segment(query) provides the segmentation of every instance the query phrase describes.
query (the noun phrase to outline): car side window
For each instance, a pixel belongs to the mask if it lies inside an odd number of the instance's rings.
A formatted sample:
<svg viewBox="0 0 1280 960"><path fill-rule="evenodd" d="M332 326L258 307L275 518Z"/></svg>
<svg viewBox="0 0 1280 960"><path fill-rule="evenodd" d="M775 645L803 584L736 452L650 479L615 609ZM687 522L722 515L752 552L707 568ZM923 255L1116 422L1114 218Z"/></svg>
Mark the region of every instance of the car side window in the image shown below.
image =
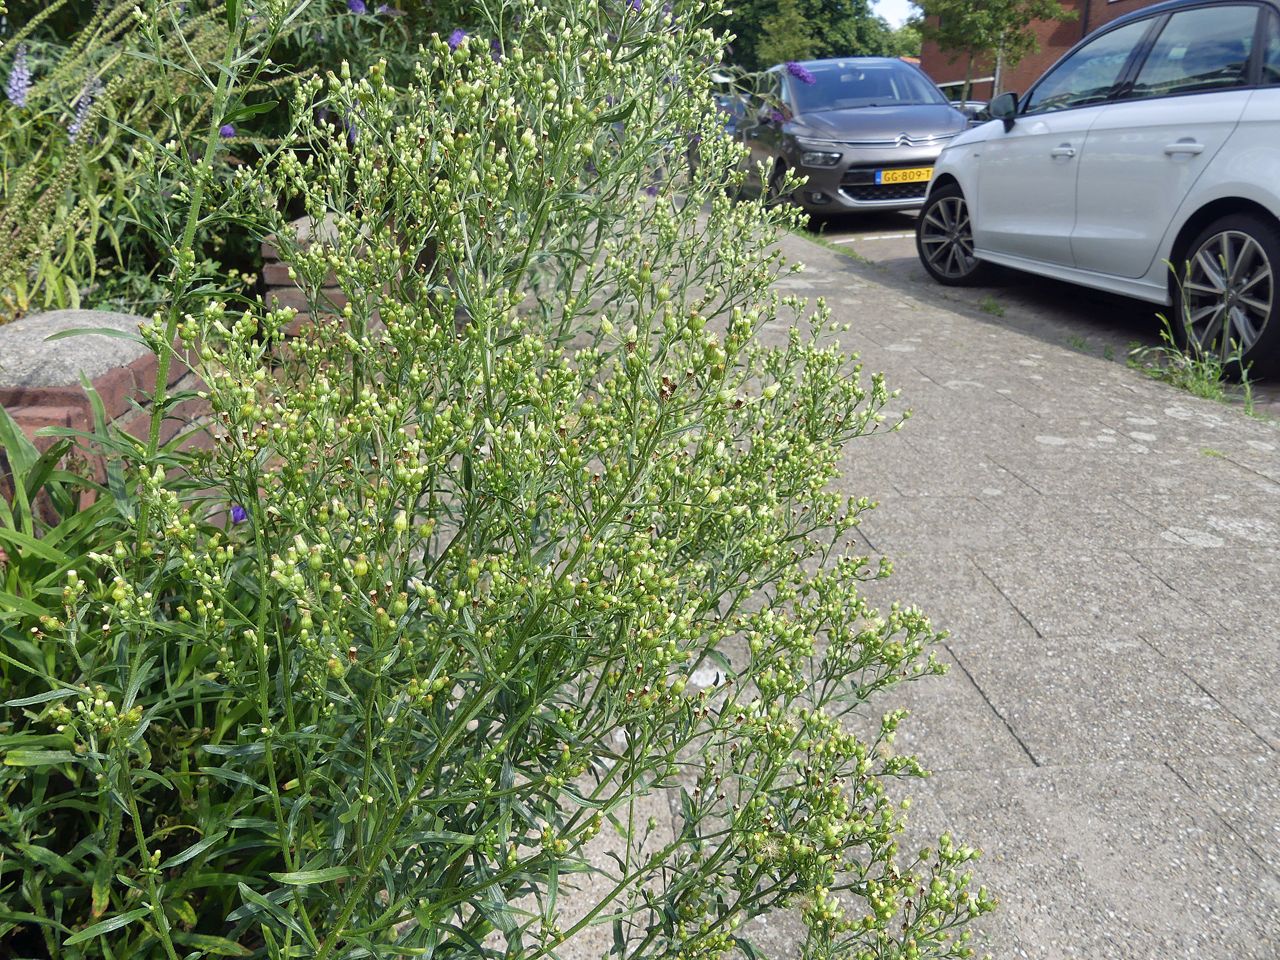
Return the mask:
<svg viewBox="0 0 1280 960"><path fill-rule="evenodd" d="M1040 113L1083 106L1104 101L1113 94L1117 83L1136 46L1142 41L1152 23L1149 17L1109 31L1087 43L1061 62L1030 91L1024 103L1023 113Z"/></svg>
<svg viewBox="0 0 1280 960"><path fill-rule="evenodd" d="M1262 83L1267 84L1280 84L1280 19L1274 13L1268 16L1267 40L1263 58L1263 72Z"/></svg>
<svg viewBox="0 0 1280 960"><path fill-rule="evenodd" d="M1174 13L1159 35L1141 68L1128 95L1132 98L1147 98L1212 91L1249 84L1248 66L1260 8L1250 5L1216 5Z"/></svg>

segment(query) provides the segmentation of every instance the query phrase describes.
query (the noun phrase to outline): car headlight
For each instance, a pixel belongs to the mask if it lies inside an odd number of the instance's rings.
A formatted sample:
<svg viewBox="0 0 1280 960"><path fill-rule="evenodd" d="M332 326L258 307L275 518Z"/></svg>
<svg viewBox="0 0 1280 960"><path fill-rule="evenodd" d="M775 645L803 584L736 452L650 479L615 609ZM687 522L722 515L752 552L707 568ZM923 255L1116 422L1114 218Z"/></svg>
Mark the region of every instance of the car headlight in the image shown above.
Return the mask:
<svg viewBox="0 0 1280 960"><path fill-rule="evenodd" d="M842 160L842 154L838 152L814 151L803 151L800 158L802 165L814 167L834 167Z"/></svg>

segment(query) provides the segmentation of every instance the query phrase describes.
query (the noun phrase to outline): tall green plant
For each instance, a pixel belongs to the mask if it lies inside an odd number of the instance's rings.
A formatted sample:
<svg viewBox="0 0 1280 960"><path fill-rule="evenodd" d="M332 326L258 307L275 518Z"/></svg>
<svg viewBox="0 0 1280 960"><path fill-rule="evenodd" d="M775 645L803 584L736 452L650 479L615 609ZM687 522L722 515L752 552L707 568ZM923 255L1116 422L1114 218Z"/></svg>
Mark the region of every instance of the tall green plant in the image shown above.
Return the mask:
<svg viewBox="0 0 1280 960"><path fill-rule="evenodd" d="M601 930L620 956L710 957L752 951L744 920L792 906L807 927L806 957L968 957L965 921L992 908L966 871L975 851L949 841L905 856L899 849L906 805L889 786L920 768L890 748L902 712L890 711L865 740L844 725L878 691L940 667L924 653L935 634L917 609L872 610L858 588L885 571L841 547L868 502L834 491L846 443L888 425L889 391L825 336L826 311L775 295L777 230L797 213L727 201L741 150L724 136L708 87L720 46L706 24L718 7L563 1L477 6L488 31L426 43L411 84L396 88L382 68L300 84L290 151L244 180L237 196L211 195L216 215L268 222L313 308L310 333L283 343L290 311L236 311L191 299L180 248L173 311L148 334L163 346L175 330L195 351L214 413L216 444L191 477L210 497L192 501L143 455L127 535L75 581L28 647L6 648L25 684L7 704L0 855L16 881L0 888L0 937L28 924L61 956L556 956ZM296 201L312 221L304 241L276 211ZM332 273L348 304L325 319L321 295Z"/></svg>

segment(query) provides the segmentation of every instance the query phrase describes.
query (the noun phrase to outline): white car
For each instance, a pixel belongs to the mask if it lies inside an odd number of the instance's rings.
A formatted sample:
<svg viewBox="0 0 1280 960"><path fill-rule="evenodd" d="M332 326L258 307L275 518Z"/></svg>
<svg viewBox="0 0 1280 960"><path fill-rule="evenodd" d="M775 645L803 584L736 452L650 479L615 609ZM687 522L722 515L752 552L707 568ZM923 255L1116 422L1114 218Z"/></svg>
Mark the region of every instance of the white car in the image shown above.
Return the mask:
<svg viewBox="0 0 1280 960"><path fill-rule="evenodd" d="M917 229L917 248L927 272L942 284L963 285L979 282L987 265L997 264L1170 306L1174 330L1228 359L1236 357L1257 374L1280 374L1280 137L1280 0L1172 0L1118 19L1084 39L1022 96L1005 93L991 102L992 120L951 140L937 161Z"/></svg>

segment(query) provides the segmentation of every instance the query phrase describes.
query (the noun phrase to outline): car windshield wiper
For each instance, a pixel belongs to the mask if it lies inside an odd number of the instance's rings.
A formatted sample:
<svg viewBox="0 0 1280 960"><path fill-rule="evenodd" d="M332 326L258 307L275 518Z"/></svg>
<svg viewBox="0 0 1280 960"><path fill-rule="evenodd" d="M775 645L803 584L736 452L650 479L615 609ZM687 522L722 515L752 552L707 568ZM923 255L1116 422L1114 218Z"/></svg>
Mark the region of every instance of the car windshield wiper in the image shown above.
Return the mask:
<svg viewBox="0 0 1280 960"><path fill-rule="evenodd" d="M883 107L920 106L937 106L937 103L928 101L901 101L895 100L886 102L875 102L860 104L823 106L806 108L802 112L806 114L821 113L848 110Z"/></svg>

